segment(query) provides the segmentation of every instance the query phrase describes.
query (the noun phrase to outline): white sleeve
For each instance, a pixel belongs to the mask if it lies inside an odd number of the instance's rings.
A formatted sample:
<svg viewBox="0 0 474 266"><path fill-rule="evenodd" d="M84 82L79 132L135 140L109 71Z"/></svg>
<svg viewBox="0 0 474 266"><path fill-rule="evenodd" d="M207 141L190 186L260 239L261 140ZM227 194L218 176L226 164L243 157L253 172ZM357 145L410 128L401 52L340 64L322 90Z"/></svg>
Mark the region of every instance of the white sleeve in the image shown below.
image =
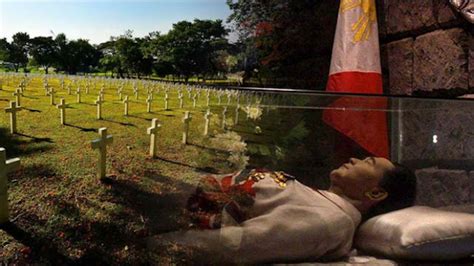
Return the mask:
<svg viewBox="0 0 474 266"><path fill-rule="evenodd" d="M279 262L320 258L338 249L342 246L346 246L348 241L352 243L352 236L353 230L343 228L348 226L343 222L329 225L327 217L322 217L314 206L297 206L293 205L276 208L270 213L247 220L239 226L227 226L217 230L211 230L180 232L164 235L167 240L182 245L197 247L207 253L214 254L229 261L240 263ZM331 228L340 228L337 236L330 232Z"/></svg>

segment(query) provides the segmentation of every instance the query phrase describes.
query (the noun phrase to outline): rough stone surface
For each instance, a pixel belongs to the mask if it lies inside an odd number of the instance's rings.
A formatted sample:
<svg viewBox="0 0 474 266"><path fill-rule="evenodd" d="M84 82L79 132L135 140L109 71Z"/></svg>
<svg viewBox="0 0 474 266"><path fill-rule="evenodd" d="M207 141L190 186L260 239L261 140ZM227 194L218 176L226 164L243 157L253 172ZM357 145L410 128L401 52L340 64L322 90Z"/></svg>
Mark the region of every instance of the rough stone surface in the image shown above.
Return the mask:
<svg viewBox="0 0 474 266"><path fill-rule="evenodd" d="M438 24L443 25L450 22L458 20L459 18L460 17L456 16L455 10L450 6L449 1L445 0L433 0L433 4L434 12Z"/></svg>
<svg viewBox="0 0 474 266"><path fill-rule="evenodd" d="M402 40L390 43L387 45L388 55L388 62L389 80L390 94L397 94L410 95L413 89L413 46L414 42L412 38L408 38Z"/></svg>
<svg viewBox="0 0 474 266"><path fill-rule="evenodd" d="M411 0L391 0L389 1L385 0L385 5L387 25L387 34L393 34L411 31L436 25L436 21L433 9L433 0L419 0L415 1Z"/></svg>
<svg viewBox="0 0 474 266"><path fill-rule="evenodd" d="M473 185L467 171L461 170L448 170L433 168L426 169L421 169L416 171L417 181L418 183L416 205L424 205L434 207L439 207L453 205L460 205L473 203L471 194Z"/></svg>
<svg viewBox="0 0 474 266"><path fill-rule="evenodd" d="M468 54L468 37L466 32L462 29L458 28L448 30L439 30L420 36L415 40L414 49L414 90L430 91L438 89L450 89L455 88L468 89L468 66L467 62Z"/></svg>
<svg viewBox="0 0 474 266"><path fill-rule="evenodd" d="M474 121L473 103L471 102L435 101L424 101L412 99L404 101L403 105L402 132L403 136L402 147L402 156L403 160L429 160L434 162L447 161L455 161L459 162L472 160L474 153L474 124L469 121ZM437 143L433 143L433 135L437 135Z"/></svg>

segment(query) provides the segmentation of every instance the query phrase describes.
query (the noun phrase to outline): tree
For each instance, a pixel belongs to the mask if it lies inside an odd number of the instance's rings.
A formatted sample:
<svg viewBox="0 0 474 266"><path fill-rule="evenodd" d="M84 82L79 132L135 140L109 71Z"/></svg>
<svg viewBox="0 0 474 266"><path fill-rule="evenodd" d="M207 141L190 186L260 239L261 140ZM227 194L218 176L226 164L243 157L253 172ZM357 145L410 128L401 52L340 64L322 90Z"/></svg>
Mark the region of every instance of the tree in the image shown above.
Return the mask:
<svg viewBox="0 0 474 266"><path fill-rule="evenodd" d="M30 53L33 58L38 65L42 66L45 70L46 74L48 74L48 70L56 61L58 57L58 50L55 41L50 37L36 37L30 40L31 46Z"/></svg>
<svg viewBox="0 0 474 266"><path fill-rule="evenodd" d="M69 52L68 41L65 34L61 33L57 35L55 39L54 39L57 52L57 56L55 61L53 65L56 69L58 71L66 71L68 67L69 56L68 58Z"/></svg>
<svg viewBox="0 0 474 266"><path fill-rule="evenodd" d="M8 61L10 56L10 45L6 39L7 38L4 38L0 39L0 61Z"/></svg>
<svg viewBox="0 0 474 266"><path fill-rule="evenodd" d="M88 40L79 39L70 41L67 46L67 50L69 51L66 70L71 74L75 74L78 72L82 72L86 73L91 72L92 68L98 66L101 54L95 47L90 44Z"/></svg>
<svg viewBox="0 0 474 266"><path fill-rule="evenodd" d="M300 88L310 88L315 87L324 88L325 79L320 78L328 75L331 51L338 10L338 1L300 0L227 0L232 13L227 22L232 23L239 34L239 41L241 49L238 56L242 60L240 63L246 71L247 78L252 76L259 77L266 73L263 78L270 80L278 86L286 86Z"/></svg>
<svg viewBox="0 0 474 266"><path fill-rule="evenodd" d="M13 63L15 70L15 72L18 72L19 68L22 67L26 68L27 62L28 64L28 54L30 38L28 34L20 32L15 34L12 38L12 42L10 46L10 54L9 59L11 63Z"/></svg>
<svg viewBox="0 0 474 266"><path fill-rule="evenodd" d="M173 28L165 35L160 36L153 41L155 50L155 57L159 63L160 61L162 66L167 66L170 62L176 74L185 78L186 83L192 75L200 75L204 77L215 73L215 69L212 61L213 57L217 51L225 49L228 43L225 37L228 31L224 27L221 20L196 20L193 22L183 21L173 24Z"/></svg>

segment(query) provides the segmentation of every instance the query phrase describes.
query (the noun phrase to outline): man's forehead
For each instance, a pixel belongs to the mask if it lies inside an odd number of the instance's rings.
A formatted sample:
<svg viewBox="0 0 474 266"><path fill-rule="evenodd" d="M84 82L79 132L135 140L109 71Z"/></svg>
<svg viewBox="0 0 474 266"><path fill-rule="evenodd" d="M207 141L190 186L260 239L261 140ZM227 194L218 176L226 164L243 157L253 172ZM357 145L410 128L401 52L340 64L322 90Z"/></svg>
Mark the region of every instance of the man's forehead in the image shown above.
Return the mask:
<svg viewBox="0 0 474 266"><path fill-rule="evenodd" d="M391 169L395 167L395 165L389 160L385 158L381 157L374 157L375 162L380 166L381 166L385 168L389 168Z"/></svg>

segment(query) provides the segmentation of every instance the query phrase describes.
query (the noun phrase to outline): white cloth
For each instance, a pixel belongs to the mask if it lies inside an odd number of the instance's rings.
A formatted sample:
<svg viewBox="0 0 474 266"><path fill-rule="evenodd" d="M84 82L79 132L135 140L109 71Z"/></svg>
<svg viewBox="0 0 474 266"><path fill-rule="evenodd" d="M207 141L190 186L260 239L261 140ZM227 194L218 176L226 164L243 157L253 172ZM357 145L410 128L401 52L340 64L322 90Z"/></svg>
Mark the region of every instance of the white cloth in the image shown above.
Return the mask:
<svg viewBox="0 0 474 266"><path fill-rule="evenodd" d="M319 193L295 180L288 180L286 188L281 188L272 178L266 178L253 185L256 195L255 202L251 212L253 218L249 219L238 225L232 224L232 219L226 224L227 219L223 218L223 228L216 230L210 230L179 232L162 235L165 239L181 244L200 247L225 257L235 262L253 263L262 262L275 262L315 260L329 260L338 258L348 254L351 249L354 233L361 219L359 211L350 203L333 193L326 191L321 191L329 200Z"/></svg>

